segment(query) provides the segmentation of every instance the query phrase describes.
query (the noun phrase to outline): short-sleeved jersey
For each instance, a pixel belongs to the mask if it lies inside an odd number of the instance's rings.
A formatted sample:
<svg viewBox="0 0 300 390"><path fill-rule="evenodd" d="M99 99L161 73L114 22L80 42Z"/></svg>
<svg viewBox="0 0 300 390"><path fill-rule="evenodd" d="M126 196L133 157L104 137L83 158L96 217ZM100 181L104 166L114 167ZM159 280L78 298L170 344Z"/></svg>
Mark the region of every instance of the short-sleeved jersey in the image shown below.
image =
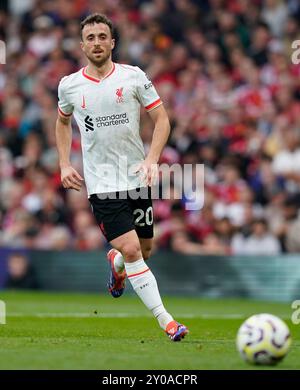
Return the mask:
<svg viewBox="0 0 300 390"><path fill-rule="evenodd" d="M139 67L114 63L112 69L101 81L88 75L85 68L61 79L58 89L58 110L62 116L69 116L73 114L80 130L83 159L84 174L88 195L127 190L142 187L140 176L131 169L144 160L145 156L143 145L140 135L140 106L143 105L148 112L157 107L162 103L152 83Z"/></svg>

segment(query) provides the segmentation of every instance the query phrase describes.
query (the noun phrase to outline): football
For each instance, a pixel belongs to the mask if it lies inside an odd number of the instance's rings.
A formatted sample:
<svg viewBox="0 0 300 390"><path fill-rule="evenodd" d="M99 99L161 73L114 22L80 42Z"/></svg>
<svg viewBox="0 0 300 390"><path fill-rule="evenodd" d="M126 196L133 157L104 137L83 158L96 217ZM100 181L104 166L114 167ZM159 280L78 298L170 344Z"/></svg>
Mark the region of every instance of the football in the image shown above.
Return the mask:
<svg viewBox="0 0 300 390"><path fill-rule="evenodd" d="M236 342L237 348L242 358L249 363L261 365L275 365L285 357L290 347L291 339L289 328L280 318L270 314L258 314L250 317L242 324L238 331Z"/></svg>

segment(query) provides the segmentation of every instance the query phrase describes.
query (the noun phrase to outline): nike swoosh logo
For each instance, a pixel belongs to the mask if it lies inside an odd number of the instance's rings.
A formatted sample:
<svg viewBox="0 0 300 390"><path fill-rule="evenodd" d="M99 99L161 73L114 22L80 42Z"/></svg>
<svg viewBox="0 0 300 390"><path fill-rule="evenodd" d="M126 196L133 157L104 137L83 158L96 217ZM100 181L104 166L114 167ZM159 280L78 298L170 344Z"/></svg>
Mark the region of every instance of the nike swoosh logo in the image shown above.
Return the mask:
<svg viewBox="0 0 300 390"><path fill-rule="evenodd" d="M81 108L85 109L86 107L84 94L82 97L82 101Z"/></svg>

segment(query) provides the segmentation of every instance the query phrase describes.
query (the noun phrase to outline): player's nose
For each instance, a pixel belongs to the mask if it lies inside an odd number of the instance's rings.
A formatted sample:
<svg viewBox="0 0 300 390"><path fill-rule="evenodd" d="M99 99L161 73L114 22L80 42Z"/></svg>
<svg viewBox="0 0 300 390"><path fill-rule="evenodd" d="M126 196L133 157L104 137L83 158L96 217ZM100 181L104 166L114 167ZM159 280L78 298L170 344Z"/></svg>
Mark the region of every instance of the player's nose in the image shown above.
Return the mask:
<svg viewBox="0 0 300 390"><path fill-rule="evenodd" d="M99 39L101 38L96 37L94 43L95 46L100 47L101 40Z"/></svg>

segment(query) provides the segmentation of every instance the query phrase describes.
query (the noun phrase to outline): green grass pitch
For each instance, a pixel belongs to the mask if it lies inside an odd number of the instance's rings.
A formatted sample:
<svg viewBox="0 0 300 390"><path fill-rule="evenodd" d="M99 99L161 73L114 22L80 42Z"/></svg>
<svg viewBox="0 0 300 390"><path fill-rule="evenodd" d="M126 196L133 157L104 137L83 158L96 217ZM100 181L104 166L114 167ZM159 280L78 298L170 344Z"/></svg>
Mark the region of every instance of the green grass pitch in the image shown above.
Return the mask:
<svg viewBox="0 0 300 390"><path fill-rule="evenodd" d="M268 312L279 316L285 320L290 328L293 338L291 351L283 361L273 369L300 369L300 325L293 325L290 320L292 312L290 304L283 304L227 299L207 300L196 298L165 297L164 302L169 311L174 314L175 318L188 326L191 332L184 340L178 343L171 342L158 326L156 321L135 296L126 295L116 300L108 295L41 293L12 292L0 292L0 299L6 303L7 320L5 325L0 324L0 369L102 369L185 369L267 369L248 365L241 360L235 348L235 336L240 325L244 319L255 313Z"/></svg>

